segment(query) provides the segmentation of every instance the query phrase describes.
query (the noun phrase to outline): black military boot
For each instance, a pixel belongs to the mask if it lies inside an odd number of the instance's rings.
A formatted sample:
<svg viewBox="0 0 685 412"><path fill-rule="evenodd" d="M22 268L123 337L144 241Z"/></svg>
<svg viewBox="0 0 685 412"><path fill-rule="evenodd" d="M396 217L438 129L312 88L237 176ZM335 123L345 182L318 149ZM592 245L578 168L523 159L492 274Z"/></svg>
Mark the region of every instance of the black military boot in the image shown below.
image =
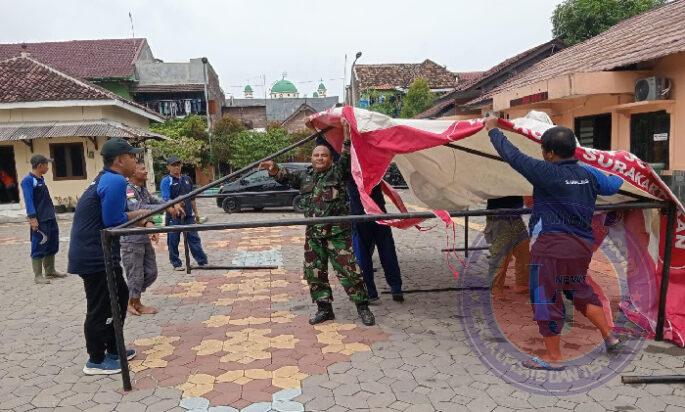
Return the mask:
<svg viewBox="0 0 685 412"><path fill-rule="evenodd" d="M357 311L361 319L363 324L367 326L371 326L375 324L375 318L373 314L369 308L368 303L361 303L357 305Z"/></svg>
<svg viewBox="0 0 685 412"><path fill-rule="evenodd" d="M335 316L330 302L316 302L318 307L318 311L310 317L309 322L312 325L318 324L330 320L334 320Z"/></svg>

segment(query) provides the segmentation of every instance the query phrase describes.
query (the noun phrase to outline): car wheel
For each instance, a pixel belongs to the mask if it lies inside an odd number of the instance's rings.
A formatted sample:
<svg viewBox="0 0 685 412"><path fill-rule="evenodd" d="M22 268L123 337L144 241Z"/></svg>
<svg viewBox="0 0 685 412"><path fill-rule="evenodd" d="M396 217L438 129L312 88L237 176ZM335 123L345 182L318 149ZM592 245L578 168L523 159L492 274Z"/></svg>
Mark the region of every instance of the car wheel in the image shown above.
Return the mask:
<svg viewBox="0 0 685 412"><path fill-rule="evenodd" d="M222 205L223 210L227 213L234 213L240 211L240 201L236 198L228 197L223 200Z"/></svg>
<svg viewBox="0 0 685 412"><path fill-rule="evenodd" d="M305 212L304 211L304 209L301 205L301 195L298 195L293 198L293 200L292 205L295 211L299 213Z"/></svg>

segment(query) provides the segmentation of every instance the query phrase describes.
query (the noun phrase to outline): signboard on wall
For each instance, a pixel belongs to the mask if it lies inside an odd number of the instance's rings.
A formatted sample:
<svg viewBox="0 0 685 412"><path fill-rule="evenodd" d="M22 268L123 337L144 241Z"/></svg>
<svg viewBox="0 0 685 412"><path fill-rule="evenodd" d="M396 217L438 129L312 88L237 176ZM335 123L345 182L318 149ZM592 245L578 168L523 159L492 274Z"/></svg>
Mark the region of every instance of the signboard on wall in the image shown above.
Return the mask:
<svg viewBox="0 0 685 412"><path fill-rule="evenodd" d="M668 133L657 133L653 134L653 139L655 142L658 141L667 141L668 139Z"/></svg>
<svg viewBox="0 0 685 412"><path fill-rule="evenodd" d="M511 100L510 101L510 107L512 107L534 103L536 103L548 100L548 92L541 92L538 93Z"/></svg>

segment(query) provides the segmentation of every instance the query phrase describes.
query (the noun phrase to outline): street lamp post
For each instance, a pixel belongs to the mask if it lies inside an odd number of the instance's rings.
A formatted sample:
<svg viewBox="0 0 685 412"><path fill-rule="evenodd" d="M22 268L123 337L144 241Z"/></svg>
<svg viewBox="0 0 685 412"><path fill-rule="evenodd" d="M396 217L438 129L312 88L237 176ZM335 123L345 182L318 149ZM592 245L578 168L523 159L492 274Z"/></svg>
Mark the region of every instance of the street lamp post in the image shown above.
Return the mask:
<svg viewBox="0 0 685 412"><path fill-rule="evenodd" d="M351 84L351 100L350 105L354 106L354 105L357 100L355 84L354 68L355 68L356 61L362 56L362 52L358 51L355 56L355 58L352 64L351 69L351 80L350 78Z"/></svg>

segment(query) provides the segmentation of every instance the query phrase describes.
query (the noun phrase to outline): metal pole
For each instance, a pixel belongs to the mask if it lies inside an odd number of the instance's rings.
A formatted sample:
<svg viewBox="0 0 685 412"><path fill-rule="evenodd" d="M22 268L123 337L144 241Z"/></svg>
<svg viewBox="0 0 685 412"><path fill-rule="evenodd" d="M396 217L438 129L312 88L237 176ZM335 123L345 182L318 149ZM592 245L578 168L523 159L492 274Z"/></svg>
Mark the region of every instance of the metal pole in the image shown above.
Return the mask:
<svg viewBox="0 0 685 412"><path fill-rule="evenodd" d="M347 66L347 54L345 54L344 59L344 68L343 73L344 71L343 84L343 88L342 92L343 100L344 104L348 104L349 106L349 99L346 92L346 88L347 76L346 78L347 72L346 74Z"/></svg>
<svg viewBox="0 0 685 412"><path fill-rule="evenodd" d="M313 140L322 133L330 130L330 127L307 137L299 141L264 158L254 162L230 174L192 191L185 195L176 198L154 209L152 209L146 214L116 227L115 229L120 229L133 226L137 223L167 209L168 207L181 202L187 199L192 198L206 190L217 186L258 166L263 161L270 160L301 146Z"/></svg>
<svg viewBox="0 0 685 412"><path fill-rule="evenodd" d="M465 258L468 258L469 252L469 242L468 238L469 230L469 218L470 217L466 216L464 217L465 223L465 227L464 244L465 242L464 249L464 254Z"/></svg>
<svg viewBox="0 0 685 412"><path fill-rule="evenodd" d="M184 251L186 268L186 272L188 275L191 274L190 255L188 239L188 232L183 232Z"/></svg>
<svg viewBox="0 0 685 412"><path fill-rule="evenodd" d="M211 131L211 125L212 125L210 117L209 99L208 80L208 76L207 69L208 59L205 57L202 58L203 67L204 87L204 91L207 121L208 133L212 132ZM210 154L211 152L211 133L209 138L210 148Z"/></svg>
<svg viewBox="0 0 685 412"><path fill-rule="evenodd" d="M670 202L667 209L667 223L665 245L660 288L660 295L656 328L655 333L655 341L663 341L663 332L665 320L666 302L669 283L670 269L673 244L673 240L675 232L676 218L676 208L675 203Z"/></svg>
<svg viewBox="0 0 685 412"><path fill-rule="evenodd" d="M105 265L106 279L108 289L112 315L112 321L121 368L123 387L126 392L132 389L129 370L123 331L123 320L119 305L117 281L119 281L115 276L113 265L112 257L113 235L104 229L101 233L101 240Z"/></svg>
<svg viewBox="0 0 685 412"><path fill-rule="evenodd" d="M643 384L655 383L668 384L685 383L685 375L664 375L660 376L622 376L621 379L622 383L627 384Z"/></svg>
<svg viewBox="0 0 685 412"><path fill-rule="evenodd" d="M126 227L107 229L111 233L122 236L127 235L162 233L179 233L185 231L203 231L229 229L239 229L263 227L302 226L307 225L368 222L374 222L380 220L397 220L421 218L426 219L432 219L437 217L431 212L410 212L406 213L392 213L373 215L355 215L288 219L207 224L198 224L144 228L126 228ZM521 215L531 213L531 209L481 209L477 210L453 211L449 212L450 217L479 216ZM618 204L598 205L595 210L655 209L663 209L667 207L668 203L652 201L654 202L633 202Z"/></svg>

